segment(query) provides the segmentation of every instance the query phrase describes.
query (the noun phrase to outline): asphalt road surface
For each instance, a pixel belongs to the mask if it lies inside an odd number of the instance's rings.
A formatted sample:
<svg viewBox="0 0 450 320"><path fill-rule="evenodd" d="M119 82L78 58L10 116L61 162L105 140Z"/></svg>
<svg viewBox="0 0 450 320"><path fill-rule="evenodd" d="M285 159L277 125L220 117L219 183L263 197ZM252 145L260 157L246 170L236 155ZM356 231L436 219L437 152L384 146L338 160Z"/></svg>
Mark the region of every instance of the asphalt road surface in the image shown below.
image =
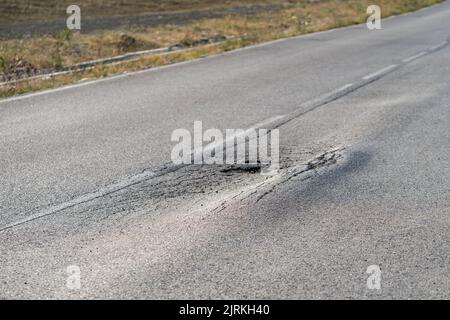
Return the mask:
<svg viewBox="0 0 450 320"><path fill-rule="evenodd" d="M205 59L0 101L0 244L0 298L317 298L321 299L450 298L450 60L450 2L383 21L383 30L369 30L363 25L273 42ZM171 163L171 133L178 128L192 129L194 121L203 121L203 128L249 128L257 124L280 130L281 171L271 178L248 170L232 169L214 165L174 167ZM380 290L368 285L370 265L381 270ZM74 281L79 269L80 283Z"/></svg>

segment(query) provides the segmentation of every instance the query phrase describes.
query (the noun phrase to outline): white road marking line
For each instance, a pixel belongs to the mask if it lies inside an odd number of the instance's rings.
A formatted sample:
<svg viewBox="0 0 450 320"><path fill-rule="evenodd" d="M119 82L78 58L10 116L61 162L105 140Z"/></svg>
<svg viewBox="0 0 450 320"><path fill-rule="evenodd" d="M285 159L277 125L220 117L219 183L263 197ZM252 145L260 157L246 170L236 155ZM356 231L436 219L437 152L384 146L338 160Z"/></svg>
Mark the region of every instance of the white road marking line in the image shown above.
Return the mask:
<svg viewBox="0 0 450 320"><path fill-rule="evenodd" d="M85 194L63 203L55 205L31 215L26 218L22 219L0 227L0 232L32 221L41 218L51 215L80 204L85 203L118 191L146 180L160 176L171 170L171 169L160 172L146 171L124 179L116 183L111 184L93 192ZM245 130L243 134L247 134L249 130L254 130L260 128L268 128L274 125L279 121L287 117L283 115L277 115L260 122ZM214 145L218 144L214 142L211 144L204 147L212 150ZM238 134L223 141L226 142L239 136ZM181 165L172 167L172 171L180 168L184 165ZM194 150L193 155L200 154L199 150Z"/></svg>
<svg viewBox="0 0 450 320"><path fill-rule="evenodd" d="M398 67L398 65L394 64L379 70L362 78L364 80L369 80L385 74L394 69Z"/></svg>
<svg viewBox="0 0 450 320"><path fill-rule="evenodd" d="M353 87L354 84L352 83L348 83L350 84L347 84L340 88L335 91L337 92L346 91L348 89L352 87Z"/></svg>
<svg viewBox="0 0 450 320"><path fill-rule="evenodd" d="M427 51L423 51L415 55L409 57L402 60L402 62L407 63L417 59L428 54L428 52Z"/></svg>
<svg viewBox="0 0 450 320"><path fill-rule="evenodd" d="M31 221L50 215L69 208L107 195L143 181L150 178L157 177L159 174L155 172L145 171L134 176L128 178L100 189L97 191L80 196L73 199L64 203L52 206L28 217L11 223L7 225L0 227L0 232Z"/></svg>
<svg viewBox="0 0 450 320"><path fill-rule="evenodd" d="M239 137L247 136L251 131L259 129L268 129L278 122L286 117L285 115L279 115L272 117L258 123L247 129L244 129L240 134L236 134L231 136L227 136L226 138L219 141L210 143L206 145L199 149L195 149L193 152L194 162L201 162L203 158L203 154L206 152L210 152L214 150L218 147L224 147L230 145L230 142L234 142L236 138L241 138Z"/></svg>
<svg viewBox="0 0 450 320"><path fill-rule="evenodd" d="M448 41L443 41L443 42L437 45L432 47L428 50L433 51L434 51L442 48L447 45Z"/></svg>
<svg viewBox="0 0 450 320"><path fill-rule="evenodd" d="M254 125L248 129L246 130L253 130L268 127L272 125L276 122L285 117L285 115L277 115L260 122Z"/></svg>

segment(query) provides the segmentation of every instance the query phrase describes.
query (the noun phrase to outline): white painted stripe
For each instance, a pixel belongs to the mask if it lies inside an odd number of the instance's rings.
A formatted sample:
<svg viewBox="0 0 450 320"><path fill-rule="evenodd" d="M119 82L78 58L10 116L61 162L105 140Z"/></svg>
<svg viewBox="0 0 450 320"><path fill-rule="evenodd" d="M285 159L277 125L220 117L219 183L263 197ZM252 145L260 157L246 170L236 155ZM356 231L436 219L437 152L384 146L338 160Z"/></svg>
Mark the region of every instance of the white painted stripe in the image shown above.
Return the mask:
<svg viewBox="0 0 450 320"><path fill-rule="evenodd" d="M194 162L202 162L204 152L210 152L219 147L223 147L231 144L235 139L240 137L247 136L249 132L253 131L257 129L267 129L286 117L287 116L279 115L272 117L265 120L256 124L249 128L244 130L239 134L231 135L233 136L228 136L220 141L210 143L203 147L198 149L195 149L193 153Z"/></svg>
<svg viewBox="0 0 450 320"><path fill-rule="evenodd" d="M41 218L57 213L61 211L80 204L85 203L104 196L152 178L160 176L171 170L161 172L145 171L100 189L97 191L77 197L67 202L52 206L35 214L33 214L24 219L19 220L4 226L0 227L0 232L20 225ZM284 118L286 116L277 115L260 122L245 130L244 131L244 136L248 131L260 128L268 128ZM214 142L204 147L212 150L215 145L219 144L219 142ZM239 135L235 135L226 139L225 142L234 139ZM172 167L172 171L182 167L182 165ZM198 150L194 150L193 155L201 153Z"/></svg>
<svg viewBox="0 0 450 320"><path fill-rule="evenodd" d="M158 176L158 173L147 171L149 172L144 172L110 185L91 193L80 196L71 200L67 202L52 206L46 209L35 214L31 215L26 218L17 221L1 227L0 232L25 223L50 215L71 207L80 204L84 203L120 190L127 187L145 180L151 178Z"/></svg>
<svg viewBox="0 0 450 320"><path fill-rule="evenodd" d="M163 69L173 68L178 66L192 63L197 62L202 60L194 59L196 60L189 60L161 66L153 68L135 71L131 72L127 72L102 78L89 80L60 87L45 90L29 93L23 95L10 97L11 98L0 99L0 104L5 103L16 101L24 100L26 99L44 95L47 95L59 92L82 87L99 83L111 81L132 76L146 73L159 71Z"/></svg>
<svg viewBox="0 0 450 320"><path fill-rule="evenodd" d="M424 51L421 52L413 56L411 56L402 60L404 63L408 63L419 58L428 54L428 52Z"/></svg>
<svg viewBox="0 0 450 320"><path fill-rule="evenodd" d="M443 42L437 45L430 48L429 50L431 51L435 51L442 48L448 44L448 41L443 41Z"/></svg>
<svg viewBox="0 0 450 320"><path fill-rule="evenodd" d="M379 70L362 78L364 80L369 80L375 78L379 76L381 76L398 67L398 65L394 64Z"/></svg>
<svg viewBox="0 0 450 320"><path fill-rule="evenodd" d="M347 90L352 87L353 87L354 84L352 83L348 83L350 84L347 84L340 88L335 91L338 92L345 91Z"/></svg>

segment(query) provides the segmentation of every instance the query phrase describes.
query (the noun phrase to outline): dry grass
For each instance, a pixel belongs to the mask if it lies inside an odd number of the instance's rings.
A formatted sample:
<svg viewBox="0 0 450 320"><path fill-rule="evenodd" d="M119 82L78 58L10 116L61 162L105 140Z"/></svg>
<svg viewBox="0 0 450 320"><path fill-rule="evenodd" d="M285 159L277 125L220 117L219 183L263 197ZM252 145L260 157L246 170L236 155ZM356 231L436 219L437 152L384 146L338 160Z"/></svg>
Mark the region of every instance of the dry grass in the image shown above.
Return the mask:
<svg viewBox="0 0 450 320"><path fill-rule="evenodd" d="M2 0L0 3L0 24L21 21L33 21L62 18L66 17L66 9L69 5L76 4L82 8L83 15L87 16L98 17L128 15L135 15L144 13L202 9L207 8L219 8L242 5L278 3L282 1L272 0L227 0L223 1L211 0L79 0L75 1L71 0Z"/></svg>
<svg viewBox="0 0 450 320"><path fill-rule="evenodd" d="M135 50L172 45L183 41L187 43L193 39L220 34L230 37L240 37L236 40L228 41L218 45L195 48L187 52L173 53L143 58L139 60L110 66L100 66L91 70L46 80L31 81L10 86L0 89L0 96L4 97L36 90L55 87L88 79L93 79L120 73L154 67L172 63L194 59L270 40L364 22L367 17L365 8L373 2L369 0L348 0L346 1L318 1L307 4L301 3L286 10L262 14L248 18L236 16L229 16L222 19L213 19L203 20L184 26L167 26L137 30L130 30L126 33L136 39ZM4 61L3 68L20 53L21 58L40 68L53 68L57 66L67 65L95 58L111 56L120 53L119 45L121 34L113 31L104 31L92 35L62 34L57 37L48 37L23 40L10 40L0 43L0 68L2 68L2 56ZM440 0L378 0L384 16L402 13L440 2Z"/></svg>

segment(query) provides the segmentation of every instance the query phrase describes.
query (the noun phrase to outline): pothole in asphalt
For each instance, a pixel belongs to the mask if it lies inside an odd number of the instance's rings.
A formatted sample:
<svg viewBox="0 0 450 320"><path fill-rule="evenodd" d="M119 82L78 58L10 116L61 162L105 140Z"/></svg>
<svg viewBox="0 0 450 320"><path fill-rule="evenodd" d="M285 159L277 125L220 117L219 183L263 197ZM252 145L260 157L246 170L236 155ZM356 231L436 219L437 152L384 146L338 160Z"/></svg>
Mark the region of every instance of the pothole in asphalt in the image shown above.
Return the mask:
<svg viewBox="0 0 450 320"><path fill-rule="evenodd" d="M261 164L245 164L241 165L232 165L225 168L218 170L222 173L228 174L231 175L237 173L246 173L253 174L260 173L262 169L262 168Z"/></svg>

